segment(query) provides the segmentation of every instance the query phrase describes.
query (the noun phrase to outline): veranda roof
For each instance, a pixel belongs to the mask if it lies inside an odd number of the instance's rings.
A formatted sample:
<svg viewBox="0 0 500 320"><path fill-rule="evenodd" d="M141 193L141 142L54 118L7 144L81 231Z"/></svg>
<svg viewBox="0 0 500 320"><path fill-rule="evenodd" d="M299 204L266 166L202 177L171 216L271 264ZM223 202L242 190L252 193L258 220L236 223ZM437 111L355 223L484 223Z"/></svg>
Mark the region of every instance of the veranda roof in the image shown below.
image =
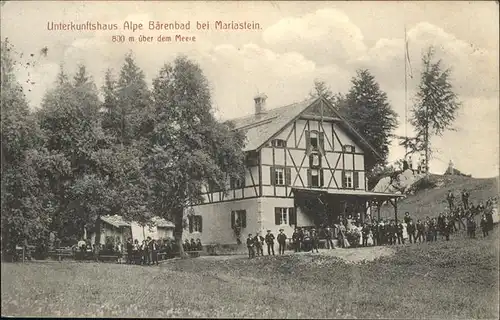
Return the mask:
<svg viewBox="0 0 500 320"><path fill-rule="evenodd" d="M343 189L330 189L328 190L316 188L292 188L292 192L316 193L318 194L341 195L357 197L373 199L383 199L385 200L393 198L399 198L404 197L404 195L398 194L387 193L377 192L372 192L363 190Z"/></svg>

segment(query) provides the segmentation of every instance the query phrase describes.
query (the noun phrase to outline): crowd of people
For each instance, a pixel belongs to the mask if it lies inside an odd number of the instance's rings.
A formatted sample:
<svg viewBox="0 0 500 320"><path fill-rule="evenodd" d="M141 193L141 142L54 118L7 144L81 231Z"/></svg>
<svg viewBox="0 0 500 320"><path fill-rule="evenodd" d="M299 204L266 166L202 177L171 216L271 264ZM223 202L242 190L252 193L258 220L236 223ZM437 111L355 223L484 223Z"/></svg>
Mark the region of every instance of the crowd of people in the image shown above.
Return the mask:
<svg viewBox="0 0 500 320"><path fill-rule="evenodd" d="M376 219L369 216L363 220L359 212L353 219L352 215L340 215L335 223L331 226L323 226L319 228L295 228L290 243L294 252L307 251L318 251L320 244L324 244L327 249L335 249L334 239L338 239L340 247L344 248L364 246L393 245L397 244L431 242L437 241L440 234L443 240L450 240L450 235L462 229L467 230L467 237L476 238L476 217L481 216L480 225L483 237L487 237L489 233L493 228L493 212L497 199L491 198L484 203L480 201L476 204L469 200L469 194L465 189L461 193L461 203L458 204L451 189L447 194L448 209L446 213L440 213L435 217L427 216L424 220L411 218L410 212L406 212L402 220ZM267 244L267 255L274 255L274 241L277 240L279 247L279 254L283 254L287 244L287 237L281 228L277 237L272 234L271 230L267 230L266 236L248 234L247 243L249 259L264 254L263 246Z"/></svg>
<svg viewBox="0 0 500 320"><path fill-rule="evenodd" d="M110 255L118 257L118 262L123 263L142 265L158 265L161 258L173 258L178 251L177 246L174 239L160 239L158 240L148 237L141 242L137 239L128 238L124 246L120 241L113 242L109 241L105 244L91 244L89 240L80 240L77 245L79 250L77 257L83 258L90 255L96 259L101 255ZM203 249L200 239L188 241L187 238L183 246L184 251L200 251Z"/></svg>

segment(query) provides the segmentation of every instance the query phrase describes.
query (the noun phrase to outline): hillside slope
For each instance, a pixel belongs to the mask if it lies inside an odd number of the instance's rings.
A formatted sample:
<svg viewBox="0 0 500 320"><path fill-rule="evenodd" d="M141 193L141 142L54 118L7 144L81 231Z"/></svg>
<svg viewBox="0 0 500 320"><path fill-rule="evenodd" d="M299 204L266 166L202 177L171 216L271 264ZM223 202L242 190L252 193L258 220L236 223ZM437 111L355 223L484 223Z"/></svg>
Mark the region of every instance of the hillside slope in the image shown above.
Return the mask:
<svg viewBox="0 0 500 320"><path fill-rule="evenodd" d="M465 188L470 194L470 200L476 205L480 201L485 202L488 198L493 197L498 198L499 193L498 184L498 178L491 178L481 179L463 176L437 175L431 175L429 179L438 185L434 188L417 191L414 195L410 195L406 198L398 201L398 216L402 217L407 210L414 219L422 219L427 216L436 217L440 212L444 212L448 205L446 198L447 191L452 190L455 194L455 200L457 204L461 203L460 193ZM381 210L380 216L388 218L394 217L394 210L392 205L384 205Z"/></svg>

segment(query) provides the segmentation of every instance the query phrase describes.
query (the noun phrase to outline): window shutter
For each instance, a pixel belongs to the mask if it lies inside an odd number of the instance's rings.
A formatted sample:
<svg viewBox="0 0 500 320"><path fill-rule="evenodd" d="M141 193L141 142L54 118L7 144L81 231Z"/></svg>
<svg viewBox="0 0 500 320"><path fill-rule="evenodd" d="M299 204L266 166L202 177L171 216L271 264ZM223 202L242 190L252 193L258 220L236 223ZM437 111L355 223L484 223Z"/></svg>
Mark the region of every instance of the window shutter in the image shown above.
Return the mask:
<svg viewBox="0 0 500 320"><path fill-rule="evenodd" d="M342 174L342 188L346 188L346 184L345 180L346 174L345 176L345 172L343 169Z"/></svg>
<svg viewBox="0 0 500 320"><path fill-rule="evenodd" d="M355 189L359 189L359 172L354 172L353 175L353 185Z"/></svg>
<svg viewBox="0 0 500 320"><path fill-rule="evenodd" d="M235 211L231 211L231 228L234 228L235 226Z"/></svg>
<svg viewBox="0 0 500 320"><path fill-rule="evenodd" d="M310 154L311 150L310 137L310 132L308 131L305 132L306 146L306 153L309 154Z"/></svg>
<svg viewBox="0 0 500 320"><path fill-rule="evenodd" d="M192 233L193 233L193 216L189 216L188 218L189 232Z"/></svg>
<svg viewBox="0 0 500 320"><path fill-rule="evenodd" d="M275 208L275 225L280 225L281 219L281 209L276 207Z"/></svg>
<svg viewBox="0 0 500 320"><path fill-rule="evenodd" d="M199 224L199 232L202 232L202 216L198 216Z"/></svg>
<svg viewBox="0 0 500 320"><path fill-rule="evenodd" d="M320 180L320 186L322 187L324 186L324 182L323 171L324 171L322 168L320 171L319 169L320 178L319 176Z"/></svg>
<svg viewBox="0 0 500 320"><path fill-rule="evenodd" d="M321 154L324 154L324 132L320 132L318 135L318 139L319 149Z"/></svg>
<svg viewBox="0 0 500 320"><path fill-rule="evenodd" d="M314 160L313 162L314 156L313 154L309 154L309 166L311 169L314 165Z"/></svg>
<svg viewBox="0 0 500 320"><path fill-rule="evenodd" d="M285 173L286 185L291 186L292 182L291 181L291 168L286 168Z"/></svg>
<svg viewBox="0 0 500 320"><path fill-rule="evenodd" d="M312 184L311 171L311 169L307 169L307 171L308 183L307 181L309 188Z"/></svg>
<svg viewBox="0 0 500 320"><path fill-rule="evenodd" d="M289 225L295 225L297 224L296 219L295 208L292 207L288 209L289 215Z"/></svg>
<svg viewBox="0 0 500 320"><path fill-rule="evenodd" d="M241 187L244 188L245 186L246 180L245 182L246 178L245 180L245 175L244 173L241 179Z"/></svg>
<svg viewBox="0 0 500 320"><path fill-rule="evenodd" d="M275 176L275 172L274 168L275 170L274 166L271 166L270 169L270 173L271 185L275 185L275 180L276 182Z"/></svg>
<svg viewBox="0 0 500 320"><path fill-rule="evenodd" d="M246 228L247 223L246 214L246 210L241 210L240 212L241 226L242 228Z"/></svg>

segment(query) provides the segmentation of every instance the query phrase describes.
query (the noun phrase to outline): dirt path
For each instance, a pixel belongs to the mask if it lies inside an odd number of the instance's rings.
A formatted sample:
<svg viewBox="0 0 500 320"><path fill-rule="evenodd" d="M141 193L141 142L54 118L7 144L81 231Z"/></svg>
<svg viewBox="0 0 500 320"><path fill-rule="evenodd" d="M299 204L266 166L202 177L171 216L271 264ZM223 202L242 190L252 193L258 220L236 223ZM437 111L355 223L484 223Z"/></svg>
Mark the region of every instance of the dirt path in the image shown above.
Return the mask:
<svg viewBox="0 0 500 320"><path fill-rule="evenodd" d="M356 263L364 261L372 261L380 257L387 256L394 254L395 250L392 248L385 246L378 246L374 247L357 248L345 249L339 248L332 250L324 249L320 249L318 253L302 252L298 253L290 252L286 252L285 255L303 255L308 256L315 255L330 256L337 257L352 263ZM234 259L243 258L247 255L238 254L233 255L209 256L203 256L199 259L222 260Z"/></svg>

